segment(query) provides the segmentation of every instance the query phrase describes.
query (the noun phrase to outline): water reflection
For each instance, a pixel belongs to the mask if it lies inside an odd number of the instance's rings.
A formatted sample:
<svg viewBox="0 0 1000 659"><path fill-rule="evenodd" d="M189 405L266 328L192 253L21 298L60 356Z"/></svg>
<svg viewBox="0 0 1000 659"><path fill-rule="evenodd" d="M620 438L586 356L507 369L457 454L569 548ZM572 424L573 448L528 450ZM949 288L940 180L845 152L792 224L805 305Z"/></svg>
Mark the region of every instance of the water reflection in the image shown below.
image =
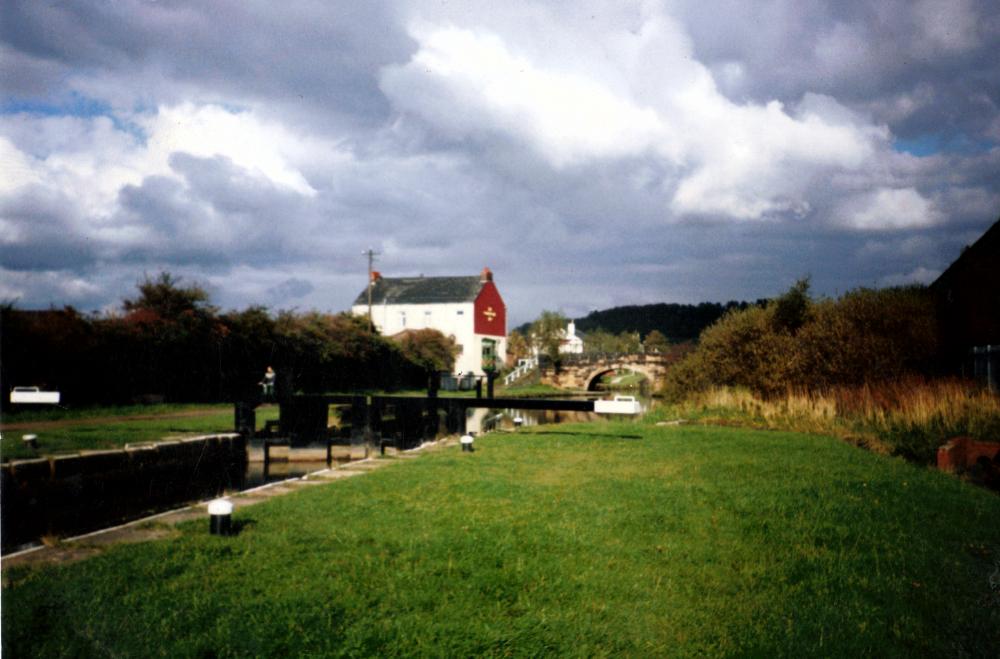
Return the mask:
<svg viewBox="0 0 1000 659"><path fill-rule="evenodd" d="M269 453L270 458L265 464L264 457L264 440L254 439L249 442L247 452L248 458L243 481L238 489L250 489L265 484L304 476L327 468L325 445L316 445L297 448L293 449L284 445L271 446ZM363 446L333 445L331 452L332 461L329 466L334 467L356 460L363 459L365 455Z"/></svg>
<svg viewBox="0 0 1000 659"><path fill-rule="evenodd" d="M497 409L474 408L468 410L466 425L468 432L481 433L496 430L513 430L518 426L516 419L520 419L520 426L532 426L546 424L588 422L606 420L638 418L630 415L616 415L598 414L591 412L540 410L529 410L512 408ZM655 400L648 396L634 396L640 403L641 411L639 416L646 413L655 406ZM561 400L581 400L614 399L614 393L601 396L582 396L561 398Z"/></svg>

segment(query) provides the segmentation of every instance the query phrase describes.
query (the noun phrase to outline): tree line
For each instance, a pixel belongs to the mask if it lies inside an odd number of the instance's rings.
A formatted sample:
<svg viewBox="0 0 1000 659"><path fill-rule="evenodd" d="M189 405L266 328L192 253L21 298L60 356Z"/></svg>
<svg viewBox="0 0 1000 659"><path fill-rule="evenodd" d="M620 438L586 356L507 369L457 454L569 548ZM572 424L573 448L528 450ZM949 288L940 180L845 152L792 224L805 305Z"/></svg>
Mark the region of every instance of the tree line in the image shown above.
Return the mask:
<svg viewBox="0 0 1000 659"><path fill-rule="evenodd" d="M124 300L120 312L88 316L71 307L29 312L5 303L0 310L0 380L4 385L4 405L10 404L7 393L14 386L37 385L59 390L67 404L126 403L152 399L174 402L233 401L257 394L264 370L271 365L277 373L278 393L297 391L313 392L424 387L431 372L452 369L455 343L432 329L410 334L398 343L381 336L364 319L348 314L282 311L274 314L261 305L224 313L210 303L208 294L198 285L185 285L167 272L139 282L137 296Z"/></svg>
<svg viewBox="0 0 1000 659"><path fill-rule="evenodd" d="M671 344L697 340L701 332L728 312L766 304L766 299L753 303L734 301L723 303L706 302L695 305L688 304L666 303L624 306L590 312L587 316L575 320L577 329L584 334L599 330L614 335L625 333L637 333L644 340L653 330L661 333Z"/></svg>

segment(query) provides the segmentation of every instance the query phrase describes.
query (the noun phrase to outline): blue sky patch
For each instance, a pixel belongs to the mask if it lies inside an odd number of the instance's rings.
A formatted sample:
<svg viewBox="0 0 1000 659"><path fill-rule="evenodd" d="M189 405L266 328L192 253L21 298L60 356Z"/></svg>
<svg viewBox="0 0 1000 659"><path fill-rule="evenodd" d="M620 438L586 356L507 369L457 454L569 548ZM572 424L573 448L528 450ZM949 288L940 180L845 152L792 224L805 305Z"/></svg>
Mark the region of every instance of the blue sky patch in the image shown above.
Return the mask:
<svg viewBox="0 0 1000 659"><path fill-rule="evenodd" d="M14 98L3 101L0 105L0 114L4 115L21 114L27 114L46 117L63 117L67 116L83 118L90 118L103 116L109 118L116 129L130 134L144 144L146 136L141 127L130 121L124 120L113 112L111 106L106 102L74 92L71 92L63 98L56 100L24 99Z"/></svg>
<svg viewBox="0 0 1000 659"><path fill-rule="evenodd" d="M997 145L991 140L975 140L962 133L956 135L948 136L937 134L927 134L911 139L896 139L892 147L898 152L904 152L919 157L931 156L940 153L966 155L973 155L983 153L988 151Z"/></svg>

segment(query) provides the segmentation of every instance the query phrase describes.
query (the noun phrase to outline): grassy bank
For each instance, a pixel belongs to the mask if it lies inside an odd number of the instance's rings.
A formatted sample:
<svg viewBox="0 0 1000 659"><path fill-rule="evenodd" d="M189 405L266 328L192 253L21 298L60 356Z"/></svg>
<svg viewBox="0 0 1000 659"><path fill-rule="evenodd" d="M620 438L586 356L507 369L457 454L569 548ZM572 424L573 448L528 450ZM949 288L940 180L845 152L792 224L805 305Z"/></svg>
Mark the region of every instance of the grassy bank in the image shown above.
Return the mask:
<svg viewBox="0 0 1000 659"><path fill-rule="evenodd" d="M44 406L37 408L23 407L17 410L4 412L2 420L3 424L116 417L176 414L209 409L232 409L232 404L176 403L156 403L148 404L65 407L53 406Z"/></svg>
<svg viewBox="0 0 1000 659"><path fill-rule="evenodd" d="M573 395L582 392L577 392L550 385L540 384L515 385L510 387L498 386L495 391L496 397L523 398L540 398Z"/></svg>
<svg viewBox="0 0 1000 659"><path fill-rule="evenodd" d="M821 393L789 393L782 397L762 398L744 389L714 388L691 395L681 403L661 406L649 420L681 417L722 424L743 424L753 427L828 434L862 444L879 452L901 456L926 464L934 461L937 448L950 438L965 435L988 441L1000 441L1000 398L962 382L950 380L927 381L914 379L871 386L837 388Z"/></svg>
<svg viewBox="0 0 1000 659"><path fill-rule="evenodd" d="M729 428L602 424L536 427L533 432L480 437L472 455L452 447L357 478L307 489L236 513L242 532L235 539L209 536L205 520L183 526L175 539L115 548L102 556L73 565L4 570L3 654L169 656L579 655L934 656L995 656L1000 643L1000 594L990 590L990 574L1000 574L1000 497L937 473L819 436Z"/></svg>
<svg viewBox="0 0 1000 659"><path fill-rule="evenodd" d="M203 434L233 432L234 424L234 406L222 404L193 406L155 405L136 407L88 408L88 416L76 411L72 414L61 416L50 412L48 416L31 419L4 418L4 423L34 422L38 427L4 430L0 453L0 460L28 458L90 450L122 448L125 444L161 441L168 438L189 437ZM257 427L262 428L267 420L278 418L278 406L268 405L257 409L256 419ZM25 446L21 438L28 433L38 435L36 449Z"/></svg>

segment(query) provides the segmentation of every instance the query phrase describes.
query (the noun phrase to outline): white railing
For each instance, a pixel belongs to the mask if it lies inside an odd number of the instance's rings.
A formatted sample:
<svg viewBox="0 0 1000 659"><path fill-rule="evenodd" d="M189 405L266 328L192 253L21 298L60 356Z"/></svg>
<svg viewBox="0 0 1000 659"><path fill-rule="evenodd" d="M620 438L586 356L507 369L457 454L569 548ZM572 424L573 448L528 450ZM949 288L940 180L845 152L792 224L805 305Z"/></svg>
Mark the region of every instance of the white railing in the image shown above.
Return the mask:
<svg viewBox="0 0 1000 659"><path fill-rule="evenodd" d="M526 359L520 359L516 368L504 377L504 385L509 386L514 382L515 382L535 369L538 365L537 358L530 358Z"/></svg>

